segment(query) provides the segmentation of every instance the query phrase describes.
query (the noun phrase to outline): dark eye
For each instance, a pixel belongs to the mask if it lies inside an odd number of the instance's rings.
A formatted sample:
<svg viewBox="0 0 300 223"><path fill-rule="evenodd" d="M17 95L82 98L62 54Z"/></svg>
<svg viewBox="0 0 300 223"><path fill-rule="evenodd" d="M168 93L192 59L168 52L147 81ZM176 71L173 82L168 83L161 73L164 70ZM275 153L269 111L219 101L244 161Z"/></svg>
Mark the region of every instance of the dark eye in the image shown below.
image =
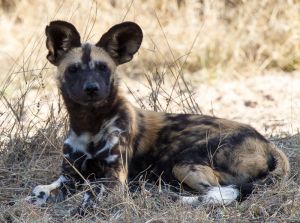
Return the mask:
<svg viewBox="0 0 300 223"><path fill-rule="evenodd" d="M76 73L79 69L79 68L78 64L73 64L68 67L68 71L71 73Z"/></svg>
<svg viewBox="0 0 300 223"><path fill-rule="evenodd" d="M102 71L106 71L108 69L106 64L101 62L96 62L95 67L96 65L96 69Z"/></svg>

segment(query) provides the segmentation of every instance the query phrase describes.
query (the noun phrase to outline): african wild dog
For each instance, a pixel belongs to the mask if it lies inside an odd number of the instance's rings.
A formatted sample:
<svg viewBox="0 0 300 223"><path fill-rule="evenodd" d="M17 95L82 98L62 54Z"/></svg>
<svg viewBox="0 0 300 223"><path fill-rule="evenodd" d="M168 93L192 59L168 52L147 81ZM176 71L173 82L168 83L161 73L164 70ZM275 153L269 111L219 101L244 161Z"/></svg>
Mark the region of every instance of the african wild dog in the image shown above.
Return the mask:
<svg viewBox="0 0 300 223"><path fill-rule="evenodd" d="M81 207L85 208L93 205L95 196L99 197L105 192L105 188L113 188L117 185L125 184L127 179L131 179L147 170L147 177L154 179L159 176L164 182L171 183L175 182L182 184L199 193L196 197L179 196L183 202L194 203L228 204L242 196L244 185L251 185L254 181L264 178L269 174L283 178L289 174L289 163L285 155L250 126L227 120L203 115L179 114L171 114L148 111L139 109L133 106L125 99L118 86L118 77L115 71L117 66L131 60L140 47L143 36L141 28L133 22L124 22L114 26L106 32L96 44L92 45L88 43L82 44L79 33L73 25L64 21L53 21L46 28L46 45L49 52L46 58L57 67L58 73L57 79L69 116L70 128L63 150L64 156L61 175L56 181L49 185L40 185L35 187L30 198L31 202L40 205L50 199L61 200L66 196L66 186L72 186L76 182L82 182L84 178L92 183L98 184L95 190L86 192Z"/></svg>

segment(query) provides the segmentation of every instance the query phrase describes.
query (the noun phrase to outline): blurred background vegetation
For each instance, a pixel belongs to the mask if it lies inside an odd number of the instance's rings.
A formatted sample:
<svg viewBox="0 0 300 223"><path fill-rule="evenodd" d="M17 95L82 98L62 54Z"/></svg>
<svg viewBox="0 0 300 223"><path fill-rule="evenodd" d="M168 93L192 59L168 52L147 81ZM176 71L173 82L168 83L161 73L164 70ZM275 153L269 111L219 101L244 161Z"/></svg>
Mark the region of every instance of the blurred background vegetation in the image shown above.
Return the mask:
<svg viewBox="0 0 300 223"><path fill-rule="evenodd" d="M36 45L43 38L43 30L46 24L55 19L62 19L73 22L83 35L83 39L94 42L98 40L101 34L111 26L124 20L136 21L143 29L145 36L140 54L132 65L132 74L139 74L141 68L136 68L137 64L145 69L152 69L153 67L174 66L185 62L184 71L190 73L201 71L201 75L210 77L251 75L263 73L267 70L274 69L290 72L300 68L300 0L220 0L216 1L208 0L132 0L124 1L120 0L96 1L67 1L55 0L51 1L33 0L0 0L0 43L1 47L0 51L1 73L7 72L20 56L26 58L33 53L31 44ZM26 52L24 55L23 48Z"/></svg>

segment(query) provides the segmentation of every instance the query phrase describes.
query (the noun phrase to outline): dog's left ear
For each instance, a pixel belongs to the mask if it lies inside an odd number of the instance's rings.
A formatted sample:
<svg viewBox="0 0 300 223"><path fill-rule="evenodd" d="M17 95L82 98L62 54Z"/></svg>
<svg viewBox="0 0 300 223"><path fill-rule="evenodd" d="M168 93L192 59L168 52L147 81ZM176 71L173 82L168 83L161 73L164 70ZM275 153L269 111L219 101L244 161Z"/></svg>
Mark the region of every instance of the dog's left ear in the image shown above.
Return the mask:
<svg viewBox="0 0 300 223"><path fill-rule="evenodd" d="M133 57L133 56L138 50L142 42L143 34L141 29L136 23L130 22L123 22L112 27L104 34L96 45L98 47L104 48L109 55L110 55L117 65L130 61Z"/></svg>

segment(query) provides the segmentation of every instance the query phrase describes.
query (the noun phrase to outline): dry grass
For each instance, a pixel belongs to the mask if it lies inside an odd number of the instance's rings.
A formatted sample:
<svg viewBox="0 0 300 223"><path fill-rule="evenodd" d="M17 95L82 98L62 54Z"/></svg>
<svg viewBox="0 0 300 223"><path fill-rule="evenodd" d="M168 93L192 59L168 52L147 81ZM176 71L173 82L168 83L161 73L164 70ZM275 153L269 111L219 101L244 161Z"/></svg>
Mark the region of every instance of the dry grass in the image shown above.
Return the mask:
<svg viewBox="0 0 300 223"><path fill-rule="evenodd" d="M75 207L79 204L83 194L80 192L71 198L61 203L55 204L50 204L46 207L42 208L27 204L23 199L30 193L33 186L50 182L57 176L62 157L59 147L61 146L62 137L57 137L60 128L49 123L48 128L40 130L35 136L28 139L16 138L7 144L7 151L1 155L0 208L0 221L5 222L89 222L93 221L100 222L106 221L111 222L211 222L215 221L228 222L296 222L300 217L300 198L299 185L300 181L299 168L299 148L300 144L299 135L284 139L274 139L275 143L289 154L292 166L292 179L286 182L279 183L272 187L258 187L255 192L248 200L225 207L202 206L194 207L174 202L164 194L159 194L156 186L147 186L148 192L142 188L140 192L123 194L117 191L113 192L99 204L95 211L82 219L75 218L71 213Z"/></svg>
<svg viewBox="0 0 300 223"><path fill-rule="evenodd" d="M32 0L16 1L0 0L0 46L0 72L7 75L1 75L0 100L0 222L103 222L211 222L215 221L234 222L261 221L274 222L296 222L300 217L299 165L300 161L299 149L300 143L299 135L282 139L274 139L275 143L287 153L292 163L292 178L287 182L279 183L270 188L257 188L256 192L247 201L227 207L214 207L202 206L196 207L184 206L170 200L166 195L158 193L156 187L151 188L150 194L143 189L139 192L122 194L115 191L100 204L95 214L91 214L83 219L75 219L68 212L79 204L82 192L64 202L50 205L44 208L38 208L26 203L23 198L29 195L34 185L49 183L58 175L62 156L60 150L67 127L66 114L54 82L54 68L46 62L43 29L53 19L65 19L73 22L83 34L83 39L95 42L108 27L123 20L133 20L141 25L145 34L145 39L140 52L131 63L120 68L118 72L145 82L142 97L128 86L132 101L144 108L164 111L201 113L201 109L196 102L190 82L201 79L212 79L227 76L231 78L256 73L262 73L270 69L292 71L300 67L300 1L281 1L263 0L244 1L238 0L210 1L206 0L198 1L179 0L175 1L158 0L142 1L48 1Z"/></svg>

